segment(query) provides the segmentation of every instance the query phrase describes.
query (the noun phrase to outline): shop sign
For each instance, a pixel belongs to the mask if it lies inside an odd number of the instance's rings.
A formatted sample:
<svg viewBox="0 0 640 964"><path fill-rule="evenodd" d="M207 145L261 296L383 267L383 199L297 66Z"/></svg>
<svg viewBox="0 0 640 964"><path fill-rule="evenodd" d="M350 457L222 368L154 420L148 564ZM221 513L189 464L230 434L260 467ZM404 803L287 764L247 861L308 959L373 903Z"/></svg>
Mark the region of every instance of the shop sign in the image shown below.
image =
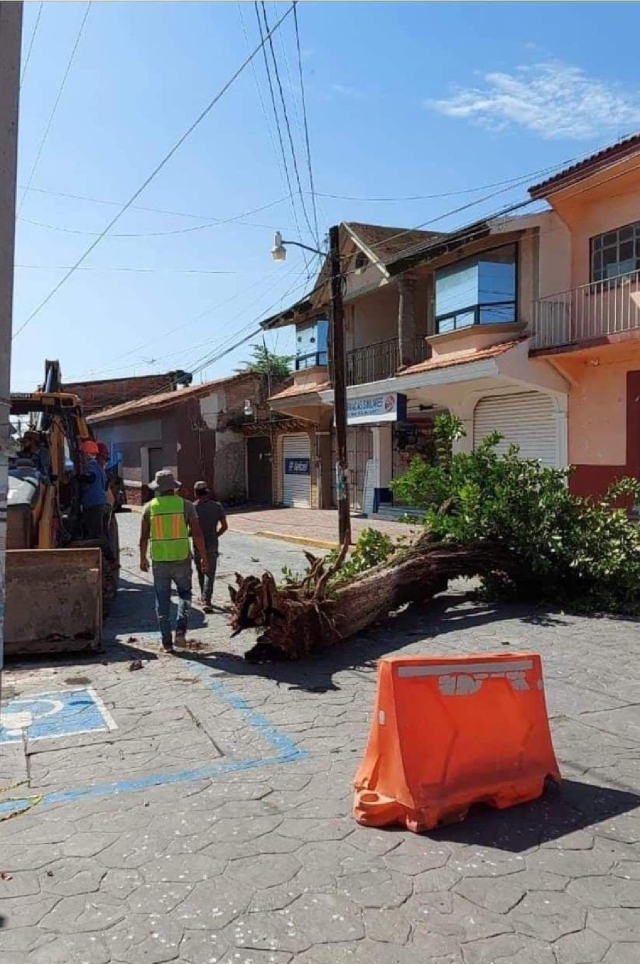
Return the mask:
<svg viewBox="0 0 640 964"><path fill-rule="evenodd" d="M347 425L356 425L394 422L406 418L406 396L398 393L388 393L351 399L347 401Z"/></svg>
<svg viewBox="0 0 640 964"><path fill-rule="evenodd" d="M310 475L310 458L286 458L284 471L286 475Z"/></svg>

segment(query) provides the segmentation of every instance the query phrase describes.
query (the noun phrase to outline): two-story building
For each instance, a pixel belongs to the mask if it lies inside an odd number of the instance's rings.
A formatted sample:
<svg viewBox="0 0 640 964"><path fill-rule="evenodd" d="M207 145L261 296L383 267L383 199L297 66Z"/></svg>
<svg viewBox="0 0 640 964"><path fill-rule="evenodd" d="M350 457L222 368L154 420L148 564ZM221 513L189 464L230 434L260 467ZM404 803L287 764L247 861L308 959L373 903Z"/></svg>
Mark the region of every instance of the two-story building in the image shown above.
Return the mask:
<svg viewBox="0 0 640 964"><path fill-rule="evenodd" d="M459 446L470 449L493 430L502 434L501 451L514 442L523 454L551 467L575 466L570 485L580 494L600 495L612 480L626 473L640 478L640 138L637 134L530 188L531 201L546 205L534 213L486 220L447 235L351 223L340 225L345 317L349 463L352 507L370 512L389 504L389 481L402 472L413 453L429 454L433 414L446 409L461 418L467 434ZM323 507L334 504L333 475L335 452L327 322L330 300L328 268L325 264L310 295L264 323L268 328L295 324L298 345L293 385L271 397L271 408L308 419L309 430L281 439L275 456L276 502Z"/></svg>
<svg viewBox="0 0 640 964"><path fill-rule="evenodd" d="M605 149L530 189L531 198L548 202L555 227L540 238L540 296L534 308L534 330L530 343L531 356L545 361L566 379L568 386L568 462L574 466L571 487L580 494L599 495L620 475L640 476L640 135L635 135Z"/></svg>
<svg viewBox="0 0 640 964"><path fill-rule="evenodd" d="M389 481L403 472L414 453L430 454L434 414L448 409L462 418L467 434L461 445L470 446L495 429L504 436L503 447L515 441L526 455L540 458L548 465L565 465L567 445L567 380L546 362L529 356L527 335L531 327L536 288L538 239L543 226L534 219L513 219L492 223L482 222L450 235L365 225L341 224L341 251L344 281L349 463L352 507L370 513L390 504ZM334 461L333 396L329 373L326 337L329 295L325 266L310 297L264 323L268 328L295 323L298 351L293 385L269 399L273 409L304 415L316 429L289 439L284 435L276 458L279 493L285 505L331 506ZM309 476L291 479L289 460L293 451L308 458ZM315 354L307 350L310 344L320 347Z"/></svg>

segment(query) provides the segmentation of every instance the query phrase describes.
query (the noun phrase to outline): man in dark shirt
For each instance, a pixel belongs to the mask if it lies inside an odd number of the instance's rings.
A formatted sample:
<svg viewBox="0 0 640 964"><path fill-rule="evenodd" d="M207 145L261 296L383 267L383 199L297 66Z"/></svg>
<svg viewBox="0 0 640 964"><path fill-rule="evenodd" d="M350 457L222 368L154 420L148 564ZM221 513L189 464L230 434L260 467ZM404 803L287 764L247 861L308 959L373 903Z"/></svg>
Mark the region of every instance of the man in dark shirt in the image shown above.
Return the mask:
<svg viewBox="0 0 640 964"><path fill-rule="evenodd" d="M80 477L80 501L82 509L82 520L85 537L99 542L105 558L112 568L117 568L116 558L105 530L105 524L109 510L109 501L107 493L107 481L104 469L104 451L101 455L100 444L92 440L85 440L81 445L81 450L85 458L84 470Z"/></svg>
<svg viewBox="0 0 640 964"><path fill-rule="evenodd" d="M212 598L219 551L218 539L227 531L228 526L223 506L212 498L205 481L200 481L194 485L195 506L206 549L208 568L204 570L198 548L194 544L194 556L201 592L201 603L205 611L212 611Z"/></svg>

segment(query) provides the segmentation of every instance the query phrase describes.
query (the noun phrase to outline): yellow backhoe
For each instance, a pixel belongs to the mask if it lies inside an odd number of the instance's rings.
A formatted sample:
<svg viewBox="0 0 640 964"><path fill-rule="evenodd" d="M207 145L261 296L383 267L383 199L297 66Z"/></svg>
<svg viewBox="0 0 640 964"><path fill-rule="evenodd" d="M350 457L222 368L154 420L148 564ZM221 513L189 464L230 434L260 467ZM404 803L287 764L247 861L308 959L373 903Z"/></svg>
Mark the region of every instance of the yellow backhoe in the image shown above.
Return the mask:
<svg viewBox="0 0 640 964"><path fill-rule="evenodd" d="M59 362L46 361L43 390L31 393L11 395L11 416L21 421L27 418L28 426L16 441L16 454L10 458L8 490L6 580L4 643L6 655L99 649L103 615L116 590L118 571L104 566L99 543L83 539L80 500L81 476L85 467L81 444L93 438L77 396L62 392ZM119 552L117 524L113 512L105 516L105 533L117 560Z"/></svg>

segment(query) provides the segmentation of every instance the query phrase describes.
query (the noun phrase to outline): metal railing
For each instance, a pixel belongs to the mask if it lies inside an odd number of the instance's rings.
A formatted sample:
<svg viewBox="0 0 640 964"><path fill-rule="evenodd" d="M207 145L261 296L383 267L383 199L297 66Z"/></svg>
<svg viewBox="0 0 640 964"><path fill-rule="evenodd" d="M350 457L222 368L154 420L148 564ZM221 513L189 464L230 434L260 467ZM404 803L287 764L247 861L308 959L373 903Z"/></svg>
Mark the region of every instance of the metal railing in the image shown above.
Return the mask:
<svg viewBox="0 0 640 964"><path fill-rule="evenodd" d="M394 376L397 372L400 365L400 357L399 342L398 337L348 351L346 355L346 374L347 386L356 385L383 380ZM423 336L416 336L413 354L416 363L426 358L429 348Z"/></svg>
<svg viewBox="0 0 640 964"><path fill-rule="evenodd" d="M640 270L608 280L586 284L566 291L539 299L534 305L534 330L530 346L535 349L556 347L578 343L609 335L618 334L640 328Z"/></svg>

